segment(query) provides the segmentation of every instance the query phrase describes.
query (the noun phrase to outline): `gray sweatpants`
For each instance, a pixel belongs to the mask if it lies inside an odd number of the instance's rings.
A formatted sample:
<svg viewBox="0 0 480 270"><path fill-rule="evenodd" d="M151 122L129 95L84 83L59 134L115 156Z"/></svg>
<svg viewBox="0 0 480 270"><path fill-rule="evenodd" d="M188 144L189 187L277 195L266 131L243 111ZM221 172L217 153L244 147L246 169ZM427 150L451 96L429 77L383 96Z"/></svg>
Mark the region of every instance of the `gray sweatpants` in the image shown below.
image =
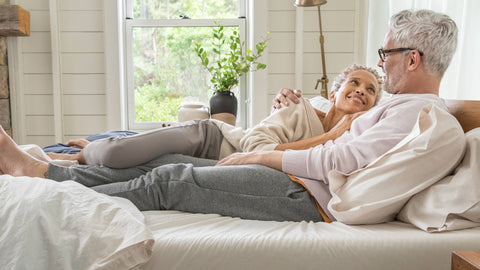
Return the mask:
<svg viewBox="0 0 480 270"><path fill-rule="evenodd" d="M211 213L248 219L286 221L323 221L313 198L303 186L293 181L283 172L259 165L224 166L214 167L216 161L175 154L160 157L140 166L127 169L116 169L100 166L79 165L70 167L65 167L49 164L48 178L59 181L73 180L104 194L122 197L130 200L141 210L175 210L198 213Z"/></svg>
<svg viewBox="0 0 480 270"><path fill-rule="evenodd" d="M218 159L223 136L217 125L211 121L207 120L193 120L169 127L161 128L130 136L122 137L112 137L94 141L88 144L83 150L83 154L87 164L92 165L102 165L114 168L127 168L139 165L149 161L164 154L174 153L209 159Z"/></svg>

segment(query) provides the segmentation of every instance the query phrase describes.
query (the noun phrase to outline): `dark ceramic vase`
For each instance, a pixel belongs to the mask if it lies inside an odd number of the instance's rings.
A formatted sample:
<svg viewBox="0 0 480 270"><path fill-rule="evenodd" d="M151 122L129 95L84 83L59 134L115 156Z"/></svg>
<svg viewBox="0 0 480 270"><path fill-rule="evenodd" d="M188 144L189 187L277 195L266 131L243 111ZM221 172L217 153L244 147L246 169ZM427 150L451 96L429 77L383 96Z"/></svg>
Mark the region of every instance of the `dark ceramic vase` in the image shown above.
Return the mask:
<svg viewBox="0 0 480 270"><path fill-rule="evenodd" d="M210 100L210 111L212 115L222 113L228 113L233 114L236 118L237 112L238 101L233 92L227 91L215 91L213 95Z"/></svg>

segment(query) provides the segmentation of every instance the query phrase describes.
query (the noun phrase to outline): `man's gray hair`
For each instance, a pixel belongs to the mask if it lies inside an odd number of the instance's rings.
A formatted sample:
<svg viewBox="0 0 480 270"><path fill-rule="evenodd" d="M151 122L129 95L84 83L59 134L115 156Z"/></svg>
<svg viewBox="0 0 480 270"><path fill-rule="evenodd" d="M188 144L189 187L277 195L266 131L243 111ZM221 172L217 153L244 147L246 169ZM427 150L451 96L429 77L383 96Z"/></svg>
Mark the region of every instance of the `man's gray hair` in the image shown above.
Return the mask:
<svg viewBox="0 0 480 270"><path fill-rule="evenodd" d="M376 70L363 65L353 64L345 69L339 74L336 76L331 86L330 92L335 92L339 90L343 82L345 81L349 74L356 71L361 70L371 73L375 78L378 84L377 94L375 102L376 105L381 98L382 96L382 91L383 79L378 73Z"/></svg>
<svg viewBox="0 0 480 270"><path fill-rule="evenodd" d="M417 10L419 11L404 10L392 16L390 20L390 28L394 34L395 46L413 48L423 52L422 60L430 74L437 76L442 76L448 67L456 49L457 43L458 30L456 24L449 16L429 10Z"/></svg>

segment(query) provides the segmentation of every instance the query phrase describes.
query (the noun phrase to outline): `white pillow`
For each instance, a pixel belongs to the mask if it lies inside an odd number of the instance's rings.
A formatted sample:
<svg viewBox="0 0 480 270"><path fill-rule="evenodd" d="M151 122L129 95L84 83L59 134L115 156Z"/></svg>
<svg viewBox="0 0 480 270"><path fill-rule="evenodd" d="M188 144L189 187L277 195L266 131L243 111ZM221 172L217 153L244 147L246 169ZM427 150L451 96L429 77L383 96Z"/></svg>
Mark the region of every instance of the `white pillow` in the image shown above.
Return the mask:
<svg viewBox="0 0 480 270"><path fill-rule="evenodd" d="M465 156L453 174L445 177L440 181L416 195L408 202L399 214L398 218L403 221L409 222L426 231L433 232L461 229L480 226L480 127L470 131L466 134L467 144Z"/></svg>
<svg viewBox="0 0 480 270"><path fill-rule="evenodd" d="M143 222L143 215L134 207L132 203L124 199L120 199L121 204L111 197L101 194L72 181L58 182L38 178L20 177L13 177L9 175L0 175L0 262L5 269L115 269L129 269L137 266L149 260L154 242L152 234Z"/></svg>
<svg viewBox="0 0 480 270"><path fill-rule="evenodd" d="M333 103L329 100L321 96L316 96L314 97L309 99L310 102L314 108L319 110L325 113L327 113L330 109L332 107Z"/></svg>
<svg viewBox="0 0 480 270"><path fill-rule="evenodd" d="M333 197L329 203L328 208L338 221L349 224L371 224L391 221L411 197L444 177L454 169L463 155L465 144L465 136L459 124L454 117L447 112L432 105L426 105L419 114L417 121L411 133L392 149L366 167L347 175L332 170L329 174L330 191Z"/></svg>

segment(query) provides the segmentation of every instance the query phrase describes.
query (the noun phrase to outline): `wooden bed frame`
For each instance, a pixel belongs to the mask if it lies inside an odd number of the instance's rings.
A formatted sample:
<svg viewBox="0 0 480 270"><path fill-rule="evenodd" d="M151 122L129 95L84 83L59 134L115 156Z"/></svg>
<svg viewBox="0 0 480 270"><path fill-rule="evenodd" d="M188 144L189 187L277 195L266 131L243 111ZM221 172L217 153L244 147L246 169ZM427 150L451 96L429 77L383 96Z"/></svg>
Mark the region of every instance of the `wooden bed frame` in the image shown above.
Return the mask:
<svg viewBox="0 0 480 270"><path fill-rule="evenodd" d="M460 123L464 131L467 132L477 127L480 127L480 100L452 100L448 99L444 101L448 107L451 114L455 116Z"/></svg>

